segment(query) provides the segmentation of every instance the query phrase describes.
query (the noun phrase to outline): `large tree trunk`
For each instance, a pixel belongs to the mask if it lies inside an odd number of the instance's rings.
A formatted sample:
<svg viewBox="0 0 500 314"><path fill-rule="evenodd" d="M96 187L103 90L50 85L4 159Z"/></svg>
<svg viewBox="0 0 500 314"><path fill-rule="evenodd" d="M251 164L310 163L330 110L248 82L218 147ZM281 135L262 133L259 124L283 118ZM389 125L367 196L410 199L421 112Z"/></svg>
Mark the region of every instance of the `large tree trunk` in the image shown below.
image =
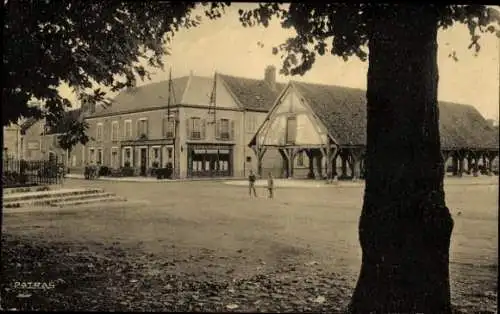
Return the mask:
<svg viewBox="0 0 500 314"><path fill-rule="evenodd" d="M367 99L367 123L366 180L364 202L359 224L359 237L362 250L362 264L357 284L349 307L350 313L416 313L451 313L449 274L449 250L453 221L445 203L443 185L444 172L440 146L437 99L438 70L437 65L437 19L429 6L390 5L389 8L379 8L374 12L369 44L369 61Z"/></svg>

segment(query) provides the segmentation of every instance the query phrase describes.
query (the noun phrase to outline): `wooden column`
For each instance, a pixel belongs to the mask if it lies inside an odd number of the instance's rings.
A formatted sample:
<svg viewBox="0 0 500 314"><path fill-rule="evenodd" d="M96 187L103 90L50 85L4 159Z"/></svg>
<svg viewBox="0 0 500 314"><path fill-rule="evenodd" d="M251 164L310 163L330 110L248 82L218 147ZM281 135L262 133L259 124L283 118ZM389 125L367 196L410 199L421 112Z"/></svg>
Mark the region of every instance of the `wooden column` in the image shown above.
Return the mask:
<svg viewBox="0 0 500 314"><path fill-rule="evenodd" d="M264 156L267 151L267 147L259 146L257 147L252 147L253 150L257 158L257 172L259 176L262 176L262 160Z"/></svg>
<svg viewBox="0 0 500 314"><path fill-rule="evenodd" d="M493 162L496 157L497 157L498 153L499 152L491 151L487 153L488 167L488 174L489 176L493 175Z"/></svg>
<svg viewBox="0 0 500 314"><path fill-rule="evenodd" d="M472 168L473 154L470 150L467 154L467 158L466 156L467 162L467 174L472 174L473 170Z"/></svg>
<svg viewBox="0 0 500 314"><path fill-rule="evenodd" d="M458 176L459 168L459 164L458 157L455 151L452 156L452 172L453 176Z"/></svg>
<svg viewBox="0 0 500 314"><path fill-rule="evenodd" d="M330 144L329 144L324 147L320 148L322 155L323 159L324 157L326 161L326 180L329 181L333 180L334 178L333 161L336 156L337 152L337 147Z"/></svg>
<svg viewBox="0 0 500 314"><path fill-rule="evenodd" d="M343 149L340 151L340 155L342 163L341 168L341 172L342 172L340 177L343 179L345 179L347 176L347 157L345 151L345 149Z"/></svg>
<svg viewBox="0 0 500 314"><path fill-rule="evenodd" d="M339 155L338 153L338 149L336 148L332 158L332 166L331 164L332 170L332 178L334 179L338 177L337 168L337 159Z"/></svg>
<svg viewBox="0 0 500 314"><path fill-rule="evenodd" d="M327 174L328 176L327 180L330 181L334 181L336 176L336 160L338 153L338 147L334 144L333 147L329 145L327 149Z"/></svg>
<svg viewBox="0 0 500 314"><path fill-rule="evenodd" d="M315 156L316 163L317 175L316 179L320 180L324 179L323 178L322 160L324 153L322 150L323 149L320 149L320 153Z"/></svg>
<svg viewBox="0 0 500 314"><path fill-rule="evenodd" d="M350 153L352 164L352 180L357 180L360 178L360 174L361 158L364 152L364 148L352 148L350 149Z"/></svg>
<svg viewBox="0 0 500 314"><path fill-rule="evenodd" d="M314 163L313 156L314 158L314 153L312 149L307 149L306 152L306 154L308 158L308 165L309 171L307 176L309 179L313 179L315 178L314 169Z"/></svg>
<svg viewBox="0 0 500 314"><path fill-rule="evenodd" d="M366 175L365 170L366 172L365 165L365 156L363 153L363 156L361 158L361 163L360 161L361 168L360 170L361 174L361 178L364 179L366 178Z"/></svg>
<svg viewBox="0 0 500 314"><path fill-rule="evenodd" d="M476 178L478 176L479 172L479 170L478 165L480 152L475 152L474 156L473 157L474 162L473 169L473 174Z"/></svg>
<svg viewBox="0 0 500 314"><path fill-rule="evenodd" d="M285 149L281 149L282 148L278 149L278 153L279 152L281 156L283 161L282 174L285 179L288 175L288 160L287 156L285 152Z"/></svg>
<svg viewBox="0 0 500 314"><path fill-rule="evenodd" d="M464 170L465 172L464 165L464 159L466 158L466 154L465 151L464 151L460 150L462 151L457 151L458 165L458 177L462 177L463 175Z"/></svg>
<svg viewBox="0 0 500 314"><path fill-rule="evenodd" d="M452 152L447 150L442 150L441 153L443 161L444 172L445 176L447 172L447 161L452 154Z"/></svg>
<svg viewBox="0 0 500 314"><path fill-rule="evenodd" d="M297 149L293 148L284 148L286 149L281 149L287 161L287 178L292 178L293 176L293 163L295 155L296 155Z"/></svg>

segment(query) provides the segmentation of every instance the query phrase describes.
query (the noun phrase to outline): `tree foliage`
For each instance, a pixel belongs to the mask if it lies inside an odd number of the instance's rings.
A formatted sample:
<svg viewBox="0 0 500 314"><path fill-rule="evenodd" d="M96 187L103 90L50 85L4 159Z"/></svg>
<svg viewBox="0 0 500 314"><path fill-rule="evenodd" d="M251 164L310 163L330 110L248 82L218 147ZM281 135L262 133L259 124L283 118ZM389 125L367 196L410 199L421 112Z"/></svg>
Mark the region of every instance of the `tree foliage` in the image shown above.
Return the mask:
<svg viewBox="0 0 500 314"><path fill-rule="evenodd" d="M304 75L313 65L317 55L323 56L327 53L341 57L346 60L353 55L366 62L368 55L367 43L372 36L383 36L383 34L374 34L372 25L375 14L390 14L394 10L395 4L388 5L357 3L304 3L291 3L288 7L274 3L260 3L257 8L249 10L240 10L240 20L243 26L251 26L260 25L267 27L272 18L278 18L283 28L293 28L298 35L289 38L282 44L273 48L273 54L281 53L283 64L281 73L287 75ZM438 18L436 22L440 28L446 29L456 23L466 24L469 30L471 41L469 47L477 53L480 49L480 39L482 34L493 33L500 37L500 14L496 9L483 5L473 4L469 5L434 5Z"/></svg>
<svg viewBox="0 0 500 314"><path fill-rule="evenodd" d="M58 126L64 131L58 136L58 143L61 148L65 150L72 151L73 147L80 143L84 145L90 140L86 132L88 126L86 122L82 121L75 117L71 116L66 116L68 117L63 118L61 122L62 126Z"/></svg>
<svg viewBox="0 0 500 314"><path fill-rule="evenodd" d="M197 3L185 2L151 1L147 2L133 1L99 1L7 0L4 3L3 56L2 123L6 125L18 122L19 118L46 118L49 125L55 125L64 117L64 111L72 106L68 99L60 95L57 89L63 82L79 94L84 95L94 104L106 106L111 104L104 91L99 86L115 91L136 85L136 78L145 79L149 78L149 73L140 62L146 60L149 67L163 68L162 58L169 53L169 46L176 31L182 28L194 27L200 24L202 17L192 15ZM224 7L217 4L203 3L207 18L217 18L222 15ZM74 122L67 126L76 132L67 135L70 143L85 130L85 125ZM41 102L43 106L29 106L32 101ZM85 141L85 137L81 137L81 142Z"/></svg>

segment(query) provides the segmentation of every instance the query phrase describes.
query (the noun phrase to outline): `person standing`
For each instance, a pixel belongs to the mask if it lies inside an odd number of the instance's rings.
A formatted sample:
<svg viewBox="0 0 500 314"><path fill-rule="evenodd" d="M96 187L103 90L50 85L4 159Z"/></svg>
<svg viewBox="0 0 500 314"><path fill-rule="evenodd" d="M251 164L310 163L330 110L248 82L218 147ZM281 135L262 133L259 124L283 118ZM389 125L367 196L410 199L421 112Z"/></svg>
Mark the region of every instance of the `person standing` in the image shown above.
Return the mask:
<svg viewBox="0 0 500 314"><path fill-rule="evenodd" d="M250 170L248 180L249 178L249 195L252 196L252 190L254 195L256 198L257 196L255 186L256 179L256 175L254 174L253 170Z"/></svg>
<svg viewBox="0 0 500 314"><path fill-rule="evenodd" d="M269 195L268 197L272 199L274 195L273 194L274 184L274 180L271 172L269 172L268 175L268 183L267 187L268 189Z"/></svg>

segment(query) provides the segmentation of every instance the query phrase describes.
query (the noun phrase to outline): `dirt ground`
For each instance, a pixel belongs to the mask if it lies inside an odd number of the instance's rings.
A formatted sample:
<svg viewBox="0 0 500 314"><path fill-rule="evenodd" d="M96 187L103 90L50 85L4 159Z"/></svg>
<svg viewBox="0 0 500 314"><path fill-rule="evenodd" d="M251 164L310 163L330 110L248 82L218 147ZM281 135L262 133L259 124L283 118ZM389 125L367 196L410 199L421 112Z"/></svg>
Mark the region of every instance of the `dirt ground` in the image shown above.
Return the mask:
<svg viewBox="0 0 500 314"><path fill-rule="evenodd" d="M275 199L266 199L264 189L258 189L259 198L249 199L246 188L226 185L221 182L144 183L68 180L67 186L93 185L140 202L121 207L106 205L87 206L78 210L44 211L25 213L4 213L2 227L2 294L3 309L136 310L254 311L319 311L342 312L352 292L360 266L361 252L357 237L357 224L362 203L363 187L289 188L277 189ZM452 281L452 299L458 311L474 313L497 313L498 237L498 183L477 180L468 184L446 184L446 197L455 221L451 251L450 270ZM30 297L21 296L17 281L55 282L55 289L29 291Z"/></svg>

